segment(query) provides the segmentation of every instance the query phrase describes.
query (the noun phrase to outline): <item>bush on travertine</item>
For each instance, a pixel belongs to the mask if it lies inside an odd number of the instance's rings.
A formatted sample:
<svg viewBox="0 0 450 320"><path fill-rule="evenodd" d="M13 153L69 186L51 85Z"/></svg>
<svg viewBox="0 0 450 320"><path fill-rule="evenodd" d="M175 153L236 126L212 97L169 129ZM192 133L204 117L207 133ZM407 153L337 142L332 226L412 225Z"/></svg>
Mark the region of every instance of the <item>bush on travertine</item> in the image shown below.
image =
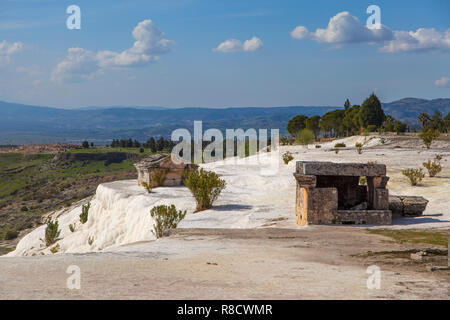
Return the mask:
<svg viewBox="0 0 450 320"><path fill-rule="evenodd" d="M440 155L436 155L433 161L429 160L428 161L423 163L423 166L427 169L429 176L430 177L434 177L439 173L442 171L442 167L440 163L440 160L442 160L442 156Z"/></svg>
<svg viewBox="0 0 450 320"><path fill-rule="evenodd" d="M361 143L356 143L355 146L358 153L358 154L362 154L362 150L363 146Z"/></svg>
<svg viewBox="0 0 450 320"><path fill-rule="evenodd" d="M402 171L402 174L409 178L410 183L412 186L416 186L425 176L425 175L422 171L422 169L407 169Z"/></svg>
<svg viewBox="0 0 450 320"><path fill-rule="evenodd" d="M203 168L198 171L192 172L185 180L184 182L196 200L197 204L196 212L211 208L214 201L217 199L221 192L226 186L226 182L218 177L218 175L214 172L205 171Z"/></svg>
<svg viewBox="0 0 450 320"><path fill-rule="evenodd" d="M83 205L82 208L82 213L79 215L80 221L83 225L84 224L88 221L88 215L90 207L91 206L90 201L87 205Z"/></svg>
<svg viewBox="0 0 450 320"><path fill-rule="evenodd" d="M440 136L440 132L438 130L430 129L426 131L420 133L419 136L423 141L427 149L430 149L432 142Z"/></svg>
<svg viewBox="0 0 450 320"><path fill-rule="evenodd" d="M168 206L164 205L159 205L151 209L151 215L155 222L154 227L152 231L158 239L163 236L165 231L176 228L180 221L183 220L186 214L186 211L177 211L176 207L173 205Z"/></svg>
<svg viewBox="0 0 450 320"><path fill-rule="evenodd" d="M284 153L283 156L283 160L285 164L288 164L291 160L295 159L294 158L290 152L288 151Z"/></svg>
<svg viewBox="0 0 450 320"><path fill-rule="evenodd" d="M45 232L45 240L44 242L46 247L48 247L55 243L57 241L60 234L59 225L58 221L52 222L54 221L48 220L47 222L47 226Z"/></svg>
<svg viewBox="0 0 450 320"><path fill-rule="evenodd" d="M344 143L336 143L335 146L335 148L345 148L346 146L346 144Z"/></svg>

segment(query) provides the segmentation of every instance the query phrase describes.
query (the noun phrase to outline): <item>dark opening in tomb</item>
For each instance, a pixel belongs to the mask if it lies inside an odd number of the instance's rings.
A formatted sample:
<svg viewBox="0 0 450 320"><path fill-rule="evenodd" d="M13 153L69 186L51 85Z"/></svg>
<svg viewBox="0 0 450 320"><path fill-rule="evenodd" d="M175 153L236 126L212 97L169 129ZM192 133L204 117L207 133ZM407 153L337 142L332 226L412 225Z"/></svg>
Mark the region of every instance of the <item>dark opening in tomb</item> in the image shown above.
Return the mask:
<svg viewBox="0 0 450 320"><path fill-rule="evenodd" d="M359 185L360 176L322 176L318 175L316 188L329 188L333 187L337 189L338 193L338 210L344 210L355 209L356 206L361 205L368 202L367 197L367 186ZM369 208L366 208L362 207L361 210Z"/></svg>

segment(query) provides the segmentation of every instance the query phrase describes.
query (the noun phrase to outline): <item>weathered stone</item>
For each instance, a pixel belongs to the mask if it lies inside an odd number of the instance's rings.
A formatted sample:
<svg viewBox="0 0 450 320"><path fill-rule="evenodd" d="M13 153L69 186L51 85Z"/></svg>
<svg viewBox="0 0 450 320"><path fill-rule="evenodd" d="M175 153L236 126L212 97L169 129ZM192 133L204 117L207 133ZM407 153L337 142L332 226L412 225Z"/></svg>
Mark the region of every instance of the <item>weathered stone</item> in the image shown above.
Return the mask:
<svg viewBox="0 0 450 320"><path fill-rule="evenodd" d="M297 185L297 194L296 217L297 224L303 226L309 224L328 224L332 223L336 210L337 212L338 194L336 188L305 188Z"/></svg>
<svg viewBox="0 0 450 320"><path fill-rule="evenodd" d="M389 208L393 213L397 215L418 216L422 215L429 201L422 197L418 196L389 196Z"/></svg>
<svg viewBox="0 0 450 320"><path fill-rule="evenodd" d="M414 196L408 196L406 197L400 197L402 198L403 208L403 215L415 216L419 216L422 215L429 201L422 197Z"/></svg>
<svg viewBox="0 0 450 320"><path fill-rule="evenodd" d="M389 210L389 192L387 189L377 188L375 191L375 200L373 205L373 209L376 210Z"/></svg>
<svg viewBox="0 0 450 320"><path fill-rule="evenodd" d="M296 172L300 174L308 175L325 176L364 176L369 177L378 176L386 176L386 166L382 164L374 164L352 163L344 163L322 162L316 162L298 161L296 164Z"/></svg>
<svg viewBox="0 0 450 320"><path fill-rule="evenodd" d="M298 186L299 185L305 187L315 187L317 181L316 176L306 175L302 175L294 173L294 177L296 178Z"/></svg>
<svg viewBox="0 0 450 320"><path fill-rule="evenodd" d="M144 182L149 183L151 187L164 186L173 186L182 185L185 177L190 173L198 169L198 165L192 164L185 164L179 159L174 163L170 154L156 154L142 160L134 165L138 172L138 183L140 186Z"/></svg>
<svg viewBox="0 0 450 320"><path fill-rule="evenodd" d="M337 224L360 224L383 225L388 225L392 224L392 215L390 210L338 210L335 215L333 222Z"/></svg>
<svg viewBox="0 0 450 320"><path fill-rule="evenodd" d="M363 202L359 204L349 209L352 210L367 210L368 206L367 202Z"/></svg>
<svg viewBox="0 0 450 320"><path fill-rule="evenodd" d="M402 215L403 213L403 203L400 197L390 195L389 198L389 210L391 210L393 215Z"/></svg>

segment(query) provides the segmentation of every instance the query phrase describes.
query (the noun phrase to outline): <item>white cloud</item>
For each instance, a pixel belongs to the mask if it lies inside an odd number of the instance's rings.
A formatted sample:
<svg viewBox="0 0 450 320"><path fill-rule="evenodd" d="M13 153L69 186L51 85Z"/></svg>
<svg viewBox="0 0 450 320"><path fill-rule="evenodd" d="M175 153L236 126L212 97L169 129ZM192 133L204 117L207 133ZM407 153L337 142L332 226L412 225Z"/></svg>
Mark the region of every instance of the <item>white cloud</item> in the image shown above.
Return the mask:
<svg viewBox="0 0 450 320"><path fill-rule="evenodd" d="M331 18L326 29L319 29L311 33L305 26L297 26L291 33L291 37L298 39L308 39L316 41L338 45L349 43L384 43L378 51L391 53L400 52L425 51L450 51L450 28L445 32L439 32L432 28L420 28L415 31L392 31L382 24L380 29L369 29L359 21L359 19L351 15L347 12L341 12Z"/></svg>
<svg viewBox="0 0 450 320"><path fill-rule="evenodd" d="M218 47L213 49L213 51L221 52L225 53L244 52L252 52L260 50L263 48L263 42L258 37L254 37L246 41L245 39L243 44L240 40L234 39L229 39L219 44Z"/></svg>
<svg viewBox="0 0 450 320"><path fill-rule="evenodd" d="M394 31L394 39L380 49L383 52L400 52L423 51L450 51L450 27L445 33L441 33L432 28L428 29L426 28L420 28L415 31Z"/></svg>
<svg viewBox="0 0 450 320"><path fill-rule="evenodd" d="M4 40L5 41L0 42L0 65L4 62L9 62L12 55L22 50L23 46L23 43L19 42L17 42L11 43Z"/></svg>
<svg viewBox="0 0 450 320"><path fill-rule="evenodd" d="M449 86L450 84L450 78L446 77L442 77L442 78L437 80L434 82L436 86L443 87Z"/></svg>
<svg viewBox="0 0 450 320"><path fill-rule="evenodd" d="M105 50L96 53L82 48L69 48L67 58L59 63L52 74L51 79L57 82L69 82L86 80L91 78L107 69L118 68L135 67L142 66L159 59L159 55L170 52L170 45L174 42L166 39L164 34L160 29L155 26L151 20L144 20L137 25L133 31L132 34L136 41L134 43L132 47L121 52L117 52Z"/></svg>
<svg viewBox="0 0 450 320"><path fill-rule="evenodd" d="M389 29L382 25L380 29L370 29L360 23L359 19L351 15L347 12L341 12L331 18L326 29L318 29L314 32L310 32L305 26L297 26L291 33L291 37L298 39L307 39L334 44L354 43L369 42L380 42L392 39L394 34Z"/></svg>

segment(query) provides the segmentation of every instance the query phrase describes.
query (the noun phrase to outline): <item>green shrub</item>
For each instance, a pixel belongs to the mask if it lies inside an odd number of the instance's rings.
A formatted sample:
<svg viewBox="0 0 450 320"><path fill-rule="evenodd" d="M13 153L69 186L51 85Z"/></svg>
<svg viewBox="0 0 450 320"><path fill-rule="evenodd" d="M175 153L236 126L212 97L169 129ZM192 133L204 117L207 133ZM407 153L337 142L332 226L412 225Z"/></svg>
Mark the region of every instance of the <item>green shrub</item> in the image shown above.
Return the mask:
<svg viewBox="0 0 450 320"><path fill-rule="evenodd" d="M439 137L440 133L438 130L430 129L426 131L420 133L419 136L423 141L423 142L427 148L428 149L429 149L433 141Z"/></svg>
<svg viewBox="0 0 450 320"><path fill-rule="evenodd" d="M428 161L423 163L423 166L427 169L429 176L430 177L434 177L439 173L442 171L442 167L440 163L440 160L442 160L442 156L438 155L436 155L433 161L429 160Z"/></svg>
<svg viewBox="0 0 450 320"><path fill-rule="evenodd" d="M23 206L21 209L21 213L22 212L30 211L29 210L27 206Z"/></svg>
<svg viewBox="0 0 450 320"><path fill-rule="evenodd" d="M285 164L287 165L290 161L294 159L294 158L290 152L288 151L284 153L282 158Z"/></svg>
<svg viewBox="0 0 450 320"><path fill-rule="evenodd" d="M16 230L7 230L4 237L4 240L12 240L18 237L19 236L19 232Z"/></svg>
<svg viewBox="0 0 450 320"><path fill-rule="evenodd" d="M88 237L88 243L91 247L94 241L94 237Z"/></svg>
<svg viewBox="0 0 450 320"><path fill-rule="evenodd" d="M377 130L377 126L375 125L368 125L367 128L368 131L371 132L376 132Z"/></svg>
<svg viewBox="0 0 450 320"><path fill-rule="evenodd" d="M197 204L196 211L200 211L211 208L214 201L217 199L221 192L226 186L226 182L218 177L218 175L214 172L205 171L203 168L198 171L192 172L185 180L184 182L196 200Z"/></svg>
<svg viewBox="0 0 450 320"><path fill-rule="evenodd" d="M90 202L86 205L83 205L82 208L82 212L79 217L80 217L80 221L83 225L84 224L88 221L88 217L89 211L91 205Z"/></svg>
<svg viewBox="0 0 450 320"><path fill-rule="evenodd" d="M75 227L76 227L75 223L72 224L71 225L70 223L69 228L72 233L75 232Z"/></svg>
<svg viewBox="0 0 450 320"><path fill-rule="evenodd" d="M47 221L47 226L45 232L45 240L44 242L46 247L48 247L55 243L58 239L59 235L60 235L59 224L57 220L54 222L50 220Z"/></svg>
<svg viewBox="0 0 450 320"><path fill-rule="evenodd" d="M402 174L409 178L410 183L412 186L416 186L425 176L425 175L422 171L422 169L407 169L402 171Z"/></svg>
<svg viewBox="0 0 450 320"><path fill-rule="evenodd" d="M152 191L151 183L145 182L145 181L140 184L145 188L148 193L151 193Z"/></svg>
<svg viewBox="0 0 450 320"><path fill-rule="evenodd" d="M356 143L355 146L358 153L358 154L362 154L362 152L363 144L359 143Z"/></svg>
<svg viewBox="0 0 450 320"><path fill-rule="evenodd" d="M313 142L315 138L314 133L314 132L308 129L303 129L297 133L296 138L296 142L302 145L307 145Z"/></svg>
<svg viewBox="0 0 450 320"><path fill-rule="evenodd" d="M346 144L344 143L336 143L335 146L335 148L345 148L346 146Z"/></svg>
<svg viewBox="0 0 450 320"><path fill-rule="evenodd" d="M186 214L186 211L177 211L176 207L173 205L168 206L164 205L158 205L160 206L153 207L150 212L152 217L155 221L154 228L152 231L155 235L158 238L162 237L165 231L176 228L180 221L183 220Z"/></svg>
<svg viewBox="0 0 450 320"><path fill-rule="evenodd" d="M50 250L52 254L55 254L60 251L60 246L58 243L57 245L51 248Z"/></svg>

